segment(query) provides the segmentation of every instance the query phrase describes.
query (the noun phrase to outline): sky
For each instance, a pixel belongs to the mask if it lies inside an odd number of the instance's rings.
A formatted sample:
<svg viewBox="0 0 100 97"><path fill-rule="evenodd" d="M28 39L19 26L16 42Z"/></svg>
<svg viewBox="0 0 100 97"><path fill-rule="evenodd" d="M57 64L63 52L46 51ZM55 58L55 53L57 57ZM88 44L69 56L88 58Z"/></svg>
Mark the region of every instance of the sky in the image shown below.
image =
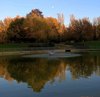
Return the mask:
<svg viewBox="0 0 100 97"><path fill-rule="evenodd" d="M72 15L72 14L77 18L89 17L90 19L91 20L96 17L99 17L100 15L100 0L1 0L0 3L0 20L2 20L6 17L15 17L17 15L24 16L31 11L31 10L37 8L35 9L39 9L44 13L42 14L46 17L51 16L57 18L57 14L59 13L63 13L65 18L65 22L66 26L68 24L70 19L70 15Z"/></svg>

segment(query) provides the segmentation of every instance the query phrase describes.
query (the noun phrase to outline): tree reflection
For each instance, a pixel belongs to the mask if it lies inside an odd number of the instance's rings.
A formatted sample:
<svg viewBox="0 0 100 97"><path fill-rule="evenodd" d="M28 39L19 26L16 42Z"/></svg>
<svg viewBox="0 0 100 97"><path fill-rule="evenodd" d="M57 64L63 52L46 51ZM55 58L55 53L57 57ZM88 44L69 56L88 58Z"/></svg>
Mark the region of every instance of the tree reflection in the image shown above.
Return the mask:
<svg viewBox="0 0 100 97"><path fill-rule="evenodd" d="M42 91L41 90L48 81L54 81L56 77L60 76L59 77L59 78L64 76L62 75L64 71L64 75L65 73L65 68L66 68L65 64L59 64L62 62L58 60L59 61L54 60L50 61L52 60L42 59L36 59L30 60L32 59L25 60L27 59L20 59L22 60L14 59L16 60L11 60L9 65L8 66L8 71L11 75L12 78L17 79L18 82L22 81L23 82L27 82L29 85L30 86L32 87L34 91L38 92Z"/></svg>
<svg viewBox="0 0 100 97"><path fill-rule="evenodd" d="M3 57L5 58L0 58L0 76L6 79L7 80L11 81L15 79L18 82L23 82L27 83L29 87L30 87L36 92L40 92L44 87L47 82L55 82L56 79L59 79L59 81L67 79L66 72L68 70L71 72L72 79L86 78L91 77L91 75L95 73L96 75L100 75L100 56L95 55L95 56L86 55L86 56L79 57L75 58L67 58L57 59L35 58L23 58L17 57L9 58ZM66 69L67 67L68 69Z"/></svg>
<svg viewBox="0 0 100 97"><path fill-rule="evenodd" d="M71 73L72 77L72 79L77 79L82 78L80 77L87 78L91 76L91 75L95 73L95 74L99 74L100 72L100 57L98 56L81 56L83 57L75 58L74 58L67 60L67 64L69 64L69 69Z"/></svg>

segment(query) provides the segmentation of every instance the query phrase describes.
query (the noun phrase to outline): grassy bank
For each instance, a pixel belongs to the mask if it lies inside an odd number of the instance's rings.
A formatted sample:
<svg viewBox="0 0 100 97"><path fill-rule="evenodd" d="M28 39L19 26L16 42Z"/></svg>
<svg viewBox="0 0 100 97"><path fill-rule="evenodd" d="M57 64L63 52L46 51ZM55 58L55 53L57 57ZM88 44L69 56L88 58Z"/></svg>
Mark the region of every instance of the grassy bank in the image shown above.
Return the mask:
<svg viewBox="0 0 100 97"><path fill-rule="evenodd" d="M0 44L0 50L1 52L6 51L14 51L19 50L17 51L22 50L23 50L23 49L28 47L28 44L26 44L20 43L22 44L17 43L15 44Z"/></svg>
<svg viewBox="0 0 100 97"><path fill-rule="evenodd" d="M41 50L47 48L45 49L54 48L54 45L52 44L38 43L10 43L8 44L0 44L0 52L7 51L26 51L37 50Z"/></svg>
<svg viewBox="0 0 100 97"><path fill-rule="evenodd" d="M84 42L84 45L90 49L100 49L100 41L86 41L88 42Z"/></svg>
<svg viewBox="0 0 100 97"><path fill-rule="evenodd" d="M55 50L60 49L66 50L69 49L67 50L71 49L69 50L74 49L76 50L81 49L89 49L89 50L93 49L91 50L95 49L99 50L100 48L100 41L89 41L85 42L76 44L78 43L70 44L66 45L68 44L64 45L65 44L56 44L58 45L54 44L56 45L52 44L54 45L50 44L36 43L14 43L10 44L12 43L8 44L0 44L0 52L8 52L23 51L28 51L43 50L53 50L51 49Z"/></svg>

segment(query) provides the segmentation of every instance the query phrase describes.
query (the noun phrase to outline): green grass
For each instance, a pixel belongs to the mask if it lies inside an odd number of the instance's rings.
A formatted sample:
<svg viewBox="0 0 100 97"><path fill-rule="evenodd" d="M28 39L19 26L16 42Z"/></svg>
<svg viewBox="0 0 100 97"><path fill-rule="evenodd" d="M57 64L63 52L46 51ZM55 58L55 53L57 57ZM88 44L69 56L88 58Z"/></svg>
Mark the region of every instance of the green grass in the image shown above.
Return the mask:
<svg viewBox="0 0 100 97"><path fill-rule="evenodd" d="M23 43L16 43L12 44L0 44L0 48L3 48L1 49L6 48L21 48L28 47L29 44L25 43L27 44Z"/></svg>
<svg viewBox="0 0 100 97"><path fill-rule="evenodd" d="M34 43L10 43L8 44L0 44L0 52L5 51L20 51L29 50L29 51L34 49L38 50L45 49L49 49L45 47L48 47L48 45L44 44L39 43L41 44L36 43L38 44ZM86 41L88 42L84 42L84 44L87 48L92 49L100 49L100 41ZM63 47L61 45L59 46L55 47L57 46L49 47L55 49L60 47L61 48ZM66 49L66 47L62 48L65 49ZM82 44L83 44L83 43L82 42ZM78 45L79 45L79 44L78 43ZM44 46L43 47L43 45L44 45ZM72 46L73 46L73 45L72 44Z"/></svg>
<svg viewBox="0 0 100 97"><path fill-rule="evenodd" d="M88 42L84 42L84 45L88 47L90 49L100 49L100 41L86 41Z"/></svg>
<svg viewBox="0 0 100 97"><path fill-rule="evenodd" d="M8 43L10 44L0 44L0 51L18 51L29 48L29 45L31 44L27 43L12 43L14 44Z"/></svg>
<svg viewBox="0 0 100 97"><path fill-rule="evenodd" d="M28 50L28 51L32 50L36 50L45 49L47 47L53 48L54 47L48 44L38 43L10 43L8 44L0 44L0 52L5 51L24 51Z"/></svg>

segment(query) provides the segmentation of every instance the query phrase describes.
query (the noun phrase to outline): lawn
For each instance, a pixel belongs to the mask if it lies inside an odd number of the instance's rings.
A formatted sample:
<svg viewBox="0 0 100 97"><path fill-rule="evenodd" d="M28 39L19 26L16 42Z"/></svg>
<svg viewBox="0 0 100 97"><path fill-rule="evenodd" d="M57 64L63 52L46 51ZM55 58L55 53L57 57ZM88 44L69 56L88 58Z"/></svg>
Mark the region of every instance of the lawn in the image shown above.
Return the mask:
<svg viewBox="0 0 100 97"><path fill-rule="evenodd" d="M27 51L34 50L40 50L52 48L54 49L54 45L50 44L42 43L10 43L8 44L0 44L0 51L25 51L29 50Z"/></svg>
<svg viewBox="0 0 100 97"><path fill-rule="evenodd" d="M61 45L60 46L58 45L52 46L48 44L34 43L10 43L8 44L0 44L0 51L22 51L29 50L27 51L34 50L38 50L51 49L56 49L61 48L66 49L67 48L68 49L69 48L67 44L65 47ZM100 41L87 41L87 42L76 44L79 45L80 48L80 45L83 45L89 49L100 49ZM75 46L73 45L72 45L73 47Z"/></svg>
<svg viewBox="0 0 100 97"><path fill-rule="evenodd" d="M88 47L90 49L100 49L100 41L86 41L88 42L84 42L84 45Z"/></svg>
<svg viewBox="0 0 100 97"><path fill-rule="evenodd" d="M15 50L13 51L17 50L21 50L27 48L28 48L29 44L22 43L18 44L20 43L15 43L11 44L0 44L0 51L10 51Z"/></svg>

